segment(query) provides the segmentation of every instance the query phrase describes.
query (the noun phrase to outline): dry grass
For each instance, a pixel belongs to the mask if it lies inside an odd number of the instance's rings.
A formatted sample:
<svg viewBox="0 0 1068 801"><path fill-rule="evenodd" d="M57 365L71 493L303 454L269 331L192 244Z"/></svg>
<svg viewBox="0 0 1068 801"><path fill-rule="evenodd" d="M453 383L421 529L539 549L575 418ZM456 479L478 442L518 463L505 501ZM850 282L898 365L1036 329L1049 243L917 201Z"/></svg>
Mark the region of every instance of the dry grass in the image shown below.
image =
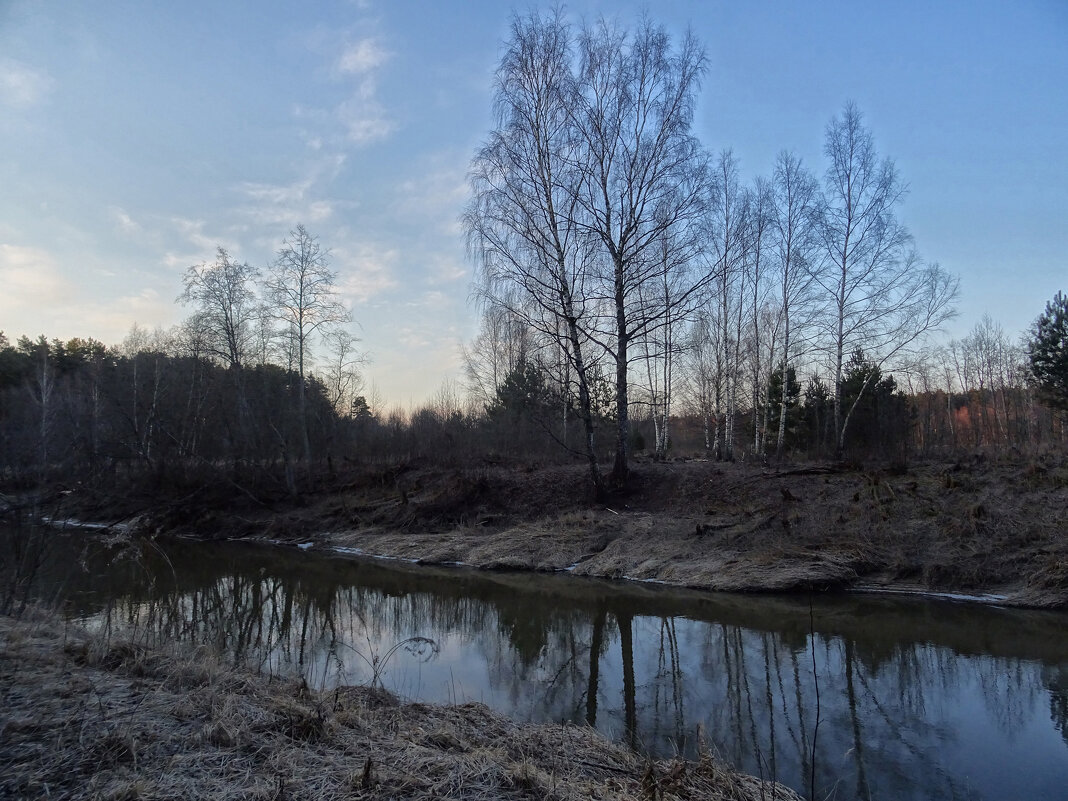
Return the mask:
<svg viewBox="0 0 1068 801"><path fill-rule="evenodd" d="M563 570L599 577L653 579L681 586L728 591L774 591L854 587L1000 594L1008 605L1068 607L1068 457L1053 453L999 460L978 454L952 462L919 464L905 469L854 469L807 463L774 467L701 461L636 462L631 480L601 504L593 503L584 466L486 466L467 470L411 465L387 471L363 469L303 497L297 506L280 502L253 512L210 494L175 517L146 512L149 529L198 537L245 536L357 548L364 552L432 563L461 562L488 569ZM158 507L158 498L145 501L149 509Z"/></svg>
<svg viewBox="0 0 1068 801"><path fill-rule="evenodd" d="M19 621L0 616L0 786L0 797L74 799L364 799L698 799L744 801L751 799L798 799L791 791L737 773L713 760L649 762L584 727L516 724L475 703L456 706L403 705L381 690L351 687L319 694L300 681L284 681L224 666L205 650L151 649L131 640L104 641L44 616Z"/></svg>
<svg viewBox="0 0 1068 801"><path fill-rule="evenodd" d="M638 465L630 488L602 505L577 502L572 489L584 480L577 468L567 477L562 470L496 476L494 504L506 508L487 525L459 525L448 530L390 525L385 519L372 526L345 527L317 538L321 543L360 548L365 553L403 557L430 563L460 562L489 569L572 570L578 574L611 578L651 579L682 586L725 591L774 591L855 587L1001 594L1006 604L1048 607L1068 606L1068 465L1050 457L1045 465L1034 462L994 464L979 460L917 466L908 471L846 470L810 465L768 470L758 466L689 462ZM557 510L545 511L546 487L564 486ZM470 508L458 497L468 520L484 519L486 498ZM420 500L413 495L406 514L420 516ZM445 504L438 495L434 513Z"/></svg>

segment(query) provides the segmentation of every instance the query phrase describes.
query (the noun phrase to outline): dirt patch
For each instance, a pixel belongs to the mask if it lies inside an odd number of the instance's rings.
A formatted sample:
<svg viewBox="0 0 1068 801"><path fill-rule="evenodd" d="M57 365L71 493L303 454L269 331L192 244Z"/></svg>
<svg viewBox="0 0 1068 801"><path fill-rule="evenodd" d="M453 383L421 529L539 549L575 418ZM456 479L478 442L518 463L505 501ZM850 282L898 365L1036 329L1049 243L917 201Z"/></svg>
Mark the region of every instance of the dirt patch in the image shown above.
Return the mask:
<svg viewBox="0 0 1068 801"><path fill-rule="evenodd" d="M286 681L225 666L207 650L161 649L130 640L102 640L43 616L33 621L0 617L0 777L0 796L7 798L106 799L348 799L371 798L440 799L718 799L799 798L786 788L737 773L707 756L697 761L649 761L581 726L518 725L475 703L456 706L404 705L382 690L352 687L317 693L300 681Z"/></svg>

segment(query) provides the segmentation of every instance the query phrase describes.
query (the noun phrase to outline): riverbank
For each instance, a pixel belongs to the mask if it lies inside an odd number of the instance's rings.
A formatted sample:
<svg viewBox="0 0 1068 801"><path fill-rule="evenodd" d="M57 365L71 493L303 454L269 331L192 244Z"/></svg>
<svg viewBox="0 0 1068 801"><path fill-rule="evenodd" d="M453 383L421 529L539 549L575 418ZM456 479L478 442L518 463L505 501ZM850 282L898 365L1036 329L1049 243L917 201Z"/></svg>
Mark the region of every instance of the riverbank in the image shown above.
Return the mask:
<svg viewBox="0 0 1068 801"><path fill-rule="evenodd" d="M655 581L700 589L738 592L860 589L947 594L1017 606L1056 608L1068 606L1068 467L1063 456L996 462L981 457L893 470L859 470L832 465L800 464L776 468L700 461L636 462L631 480L602 503L593 503L582 466L529 467L485 464L476 468L456 469L410 464L318 478L298 499L222 485L195 490L179 499L124 498L121 504L69 494L63 512L86 519L135 519L138 531L206 538L253 538L433 564L460 563L478 568L573 572L578 575Z"/></svg>
<svg viewBox="0 0 1068 801"><path fill-rule="evenodd" d="M784 787L739 774L707 756L695 762L676 760L652 762L582 726L514 724L478 704L443 706L401 703L385 691L360 686L317 693L301 681L279 679L226 665L205 647L148 645L140 640L91 634L44 614L20 620L0 616L0 764L0 797L13 798L331 799L335 798L474 799L583 799L698 798L746 801L773 797L785 801L799 797Z"/></svg>

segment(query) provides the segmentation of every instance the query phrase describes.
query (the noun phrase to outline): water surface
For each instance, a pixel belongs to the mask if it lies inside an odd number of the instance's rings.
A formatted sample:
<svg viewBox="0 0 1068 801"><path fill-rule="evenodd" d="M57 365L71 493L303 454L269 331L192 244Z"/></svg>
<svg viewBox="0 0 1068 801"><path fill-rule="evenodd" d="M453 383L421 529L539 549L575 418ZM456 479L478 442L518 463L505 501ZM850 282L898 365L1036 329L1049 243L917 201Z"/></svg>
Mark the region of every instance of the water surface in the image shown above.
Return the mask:
<svg viewBox="0 0 1068 801"><path fill-rule="evenodd" d="M436 702L480 701L518 720L587 722L612 737L659 757L708 749L746 772L784 782L807 795L813 775L819 799L1068 799L1068 614L1014 610L946 601L870 596L730 596L550 575L491 573L425 567L247 544L162 541L125 549L107 548L88 535L52 536L35 590L62 599L67 613L96 627L138 626L152 638L212 643L235 660L278 673L301 673L317 686L377 681L406 698Z"/></svg>

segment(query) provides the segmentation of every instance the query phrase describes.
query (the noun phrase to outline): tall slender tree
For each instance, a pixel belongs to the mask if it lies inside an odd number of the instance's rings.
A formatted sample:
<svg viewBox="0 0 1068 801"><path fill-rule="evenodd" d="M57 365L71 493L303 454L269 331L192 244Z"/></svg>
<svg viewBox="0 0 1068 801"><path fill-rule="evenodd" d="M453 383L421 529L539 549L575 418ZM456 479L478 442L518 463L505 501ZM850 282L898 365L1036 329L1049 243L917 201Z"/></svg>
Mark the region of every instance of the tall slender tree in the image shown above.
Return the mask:
<svg viewBox="0 0 1068 801"><path fill-rule="evenodd" d="M597 333L598 341L615 363L616 449L613 476L620 481L628 474L629 410L628 385L632 343L688 314L709 279L707 271L692 270L685 281L679 277L693 266L702 245L708 198L708 167L706 154L691 129L696 97L708 59L694 35L687 33L676 49L664 28L643 17L631 32L603 20L583 30L580 40L580 64L572 119L581 150L582 183L578 199L584 230L601 245L600 301L611 311ZM665 303L647 304L646 299L658 297L665 280L676 287ZM670 259L661 258L665 242L674 250Z"/></svg>
<svg viewBox="0 0 1068 801"><path fill-rule="evenodd" d="M498 125L472 161L471 180L474 197L464 216L470 249L481 269L477 291L487 307L500 307L558 346L567 359L577 388L578 412L584 426L584 449L596 495L603 496L604 486L594 442L594 419L590 389L591 269L592 255L576 218L582 178L577 143L572 124L572 107L576 94L572 71L573 45L570 29L559 10L545 17L535 12L512 20L510 38L496 74L495 105Z"/></svg>
<svg viewBox="0 0 1068 801"><path fill-rule="evenodd" d="M311 357L314 338L325 326L350 323L351 315L339 298L336 291L337 274L329 267L329 251L322 248L317 237L313 236L299 223L283 242L265 282L266 294L276 317L285 324L284 334L290 337L298 375L298 403L299 425L305 461L311 463L311 447L308 432L306 389L308 363Z"/></svg>
<svg viewBox="0 0 1068 801"><path fill-rule="evenodd" d="M820 215L818 184L796 155L783 150L778 156L772 182L774 196L773 225L773 248L775 252L775 275L776 291L782 319L782 337L779 369L785 374L798 338L795 333L806 313L811 311L813 270L816 266ZM776 455L781 457L785 438L788 382L783 381L779 398L774 399L780 406L776 436Z"/></svg>
<svg viewBox="0 0 1068 801"><path fill-rule="evenodd" d="M837 454L842 454L850 415L870 384L865 381L848 408L843 408L843 368L848 355L861 348L873 366L871 378L890 360L953 315L958 282L936 265L924 265L911 249L911 236L894 214L906 191L892 160L879 160L870 131L864 126L861 113L854 104L848 102L841 116L833 118L826 131L825 153L830 163L826 175L822 234L825 264L817 279L827 298L829 313L825 318L824 339L832 367L834 383L834 417Z"/></svg>

